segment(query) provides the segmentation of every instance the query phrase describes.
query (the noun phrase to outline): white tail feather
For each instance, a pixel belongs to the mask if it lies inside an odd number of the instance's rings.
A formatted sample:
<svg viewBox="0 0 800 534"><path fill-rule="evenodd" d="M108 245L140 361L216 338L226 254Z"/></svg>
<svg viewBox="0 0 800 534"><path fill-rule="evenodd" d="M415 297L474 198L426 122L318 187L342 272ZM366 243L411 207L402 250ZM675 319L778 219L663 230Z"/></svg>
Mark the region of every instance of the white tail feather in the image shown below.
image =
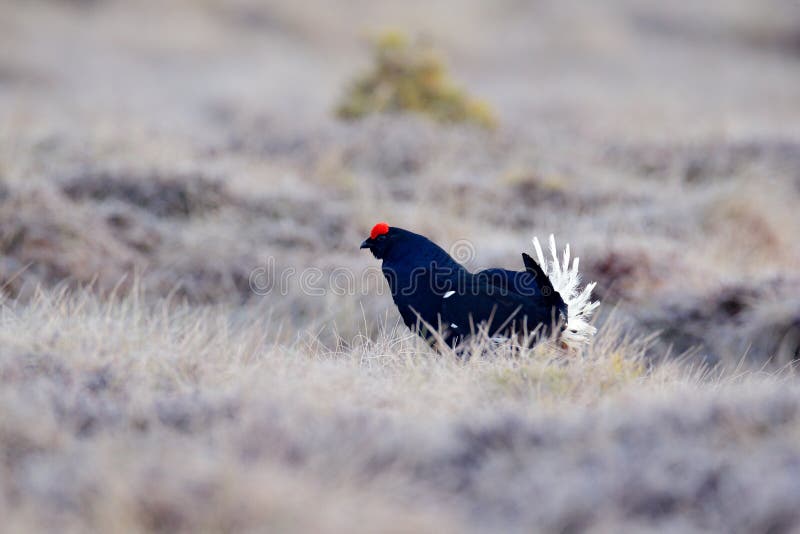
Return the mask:
<svg viewBox="0 0 800 534"><path fill-rule="evenodd" d="M576 348L588 342L596 334L596 329L591 323L591 317L599 306L600 302L591 300L593 290L597 282L588 283L584 288L580 289L579 258L575 257L570 265L571 254L569 244L567 244L563 254L563 261L560 262L554 235L551 234L549 240L549 250L552 260L547 262L540 243L537 237L532 238L538 264L548 277L555 290L559 293L568 307L568 317L566 327L560 338L569 348Z"/></svg>

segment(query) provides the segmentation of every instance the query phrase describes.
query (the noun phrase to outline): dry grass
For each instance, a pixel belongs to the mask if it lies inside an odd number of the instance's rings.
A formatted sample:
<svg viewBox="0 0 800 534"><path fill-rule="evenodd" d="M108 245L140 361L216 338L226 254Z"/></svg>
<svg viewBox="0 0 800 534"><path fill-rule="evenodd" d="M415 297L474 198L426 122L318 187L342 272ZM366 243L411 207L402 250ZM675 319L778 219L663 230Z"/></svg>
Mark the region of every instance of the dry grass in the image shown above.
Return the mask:
<svg viewBox="0 0 800 534"><path fill-rule="evenodd" d="M797 8L786 0L648 3L631 0L593 2L448 0L407 2L211 0L0 1L0 530L9 531L495 532L658 531L785 532L800 529L800 394L793 366L800 355L800 214ZM447 248L469 241L476 251L469 267L518 267L533 234L569 243L603 303L596 340L582 352L567 354L549 343L527 350L478 343L468 360L433 352L401 326L381 278L361 279L377 262L356 247L378 219L422 232ZM498 118L494 131L391 113L343 123L332 112L349 81L370 66L367 36L389 26L430 41L448 57L448 70L468 94L484 96ZM276 273L318 268L323 276L309 288L296 277L283 289L255 295L249 277L266 265ZM357 276L351 291L333 292L332 276L343 268Z"/></svg>
<svg viewBox="0 0 800 534"><path fill-rule="evenodd" d="M468 360L432 353L406 332L386 327L374 341L362 335L327 349L310 332L293 343L277 342L273 324L251 318L243 322L233 311L221 307L197 308L130 297L101 299L89 292L40 292L26 305L4 302L0 322L0 382L0 448L3 452L0 506L8 531L57 528L69 531L349 531L353 529L390 532L564 529L618 524L728 530L748 522L756 530L797 524L795 461L800 420L800 396L792 375L705 372L674 361L649 368L642 358L647 340L628 339L609 325L582 354L566 354L548 344L527 350L478 347ZM751 504L741 511L740 498Z"/></svg>

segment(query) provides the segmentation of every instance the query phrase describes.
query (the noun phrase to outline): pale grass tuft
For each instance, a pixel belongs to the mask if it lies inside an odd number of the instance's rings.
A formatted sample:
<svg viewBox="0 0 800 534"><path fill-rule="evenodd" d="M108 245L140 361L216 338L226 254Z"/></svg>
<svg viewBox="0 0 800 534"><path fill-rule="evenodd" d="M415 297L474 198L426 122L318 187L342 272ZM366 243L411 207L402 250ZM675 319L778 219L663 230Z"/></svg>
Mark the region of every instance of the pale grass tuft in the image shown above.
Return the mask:
<svg viewBox="0 0 800 534"><path fill-rule="evenodd" d="M753 439L766 439L761 421L794 416L782 406L796 397L787 379L738 372L731 376L690 368L675 360L651 367L645 358L652 340L629 335L611 318L576 358L553 342L529 345L474 336L468 358L435 351L395 320L379 320L377 336L360 334L328 344L318 338L319 329L301 332L290 342L256 308L190 307L169 300L147 301L137 293L102 298L88 291L39 291L29 303L0 302L0 514L19 530L40 530L56 524L61 531L216 531L349 532L355 530L391 532L509 531L522 526L552 529L584 513L579 502L595 502L617 514L627 513L618 480L633 480L648 496L647 487L635 481L643 457L670 458L670 439L691 453L699 478L714 467L701 448L691 445L700 428L708 441L726 435L730 419ZM643 450L628 436L663 436ZM712 417L714 405L729 406L726 418ZM656 425L664 411L681 424ZM756 403L740 416L742 394ZM749 445L728 453L747 458ZM485 510L480 524L474 524L474 509ZM512 517L501 511L514 508L525 512ZM656 476L670 474L655 462ZM694 488L688 487L685 499L695 499ZM544 500L531 505L532 493ZM692 410L682 408L691 398Z"/></svg>

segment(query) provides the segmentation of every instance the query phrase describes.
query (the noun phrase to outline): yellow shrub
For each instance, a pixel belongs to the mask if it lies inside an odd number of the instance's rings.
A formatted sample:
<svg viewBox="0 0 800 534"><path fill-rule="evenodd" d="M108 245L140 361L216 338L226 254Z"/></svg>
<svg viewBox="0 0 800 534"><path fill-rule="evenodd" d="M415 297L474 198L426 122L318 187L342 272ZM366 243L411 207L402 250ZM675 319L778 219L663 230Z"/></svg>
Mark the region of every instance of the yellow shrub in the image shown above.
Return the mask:
<svg viewBox="0 0 800 534"><path fill-rule="evenodd" d="M485 102L471 98L451 80L440 56L431 47L418 42L410 43L406 36L398 32L385 32L373 42L374 63L371 69L359 77L353 82L337 107L337 115L343 119L358 119L373 113L394 112L413 112L422 114L442 123L473 123L485 128L495 128L496 120L490 106Z"/></svg>

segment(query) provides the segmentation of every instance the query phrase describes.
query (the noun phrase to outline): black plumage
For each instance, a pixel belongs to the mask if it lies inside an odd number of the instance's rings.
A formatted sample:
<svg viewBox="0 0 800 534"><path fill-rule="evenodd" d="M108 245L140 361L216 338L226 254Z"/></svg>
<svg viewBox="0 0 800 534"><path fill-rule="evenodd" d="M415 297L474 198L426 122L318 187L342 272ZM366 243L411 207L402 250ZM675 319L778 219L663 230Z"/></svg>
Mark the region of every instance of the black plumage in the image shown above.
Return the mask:
<svg viewBox="0 0 800 534"><path fill-rule="evenodd" d="M472 273L453 259L447 252L424 236L379 222L361 246L370 250L375 257L382 260L382 271L388 282L395 303L406 325L430 341L436 340L432 330L440 331L445 342L453 347L482 328L492 337L534 334L548 335L556 325L564 326L567 316L567 306L538 264L529 255L522 253L525 271L516 271L494 268Z"/></svg>

